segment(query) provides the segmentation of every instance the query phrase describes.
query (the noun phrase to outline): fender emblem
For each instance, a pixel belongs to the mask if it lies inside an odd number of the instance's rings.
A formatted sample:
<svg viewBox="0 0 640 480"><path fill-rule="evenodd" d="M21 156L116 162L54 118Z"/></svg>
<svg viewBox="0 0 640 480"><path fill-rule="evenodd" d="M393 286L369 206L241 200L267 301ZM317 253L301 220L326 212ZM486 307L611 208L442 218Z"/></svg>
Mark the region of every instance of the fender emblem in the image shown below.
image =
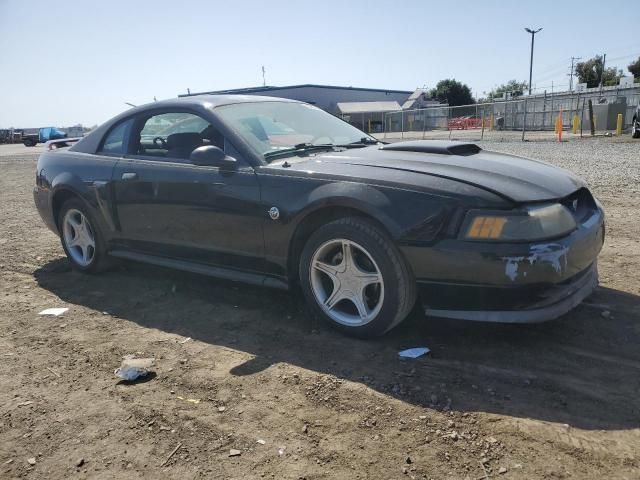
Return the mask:
<svg viewBox="0 0 640 480"><path fill-rule="evenodd" d="M279 218L280 214L279 210L278 208L274 206L275 207L271 207L268 212L270 217L272 220L276 220Z"/></svg>

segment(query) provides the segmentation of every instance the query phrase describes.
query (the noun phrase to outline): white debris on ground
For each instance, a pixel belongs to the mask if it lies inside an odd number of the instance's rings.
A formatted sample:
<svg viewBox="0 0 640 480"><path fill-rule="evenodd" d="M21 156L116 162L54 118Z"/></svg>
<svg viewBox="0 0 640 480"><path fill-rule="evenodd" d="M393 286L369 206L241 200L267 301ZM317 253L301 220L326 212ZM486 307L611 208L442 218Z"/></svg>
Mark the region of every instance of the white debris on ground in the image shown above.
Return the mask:
<svg viewBox="0 0 640 480"><path fill-rule="evenodd" d="M128 356L123 359L120 367L115 370L114 374L120 378L127 381L133 381L141 377L148 375L151 371L150 369L155 365L155 358L131 358Z"/></svg>
<svg viewBox="0 0 640 480"><path fill-rule="evenodd" d="M417 347L413 348L410 348L399 352L399 356L402 358L408 358L412 359L417 358L426 354L430 352L430 349L426 347Z"/></svg>
<svg viewBox="0 0 640 480"><path fill-rule="evenodd" d="M50 308L43 310L42 311L38 313L38 315L57 316L59 316L65 313L69 310L69 308L63 307L58 307L54 308Z"/></svg>

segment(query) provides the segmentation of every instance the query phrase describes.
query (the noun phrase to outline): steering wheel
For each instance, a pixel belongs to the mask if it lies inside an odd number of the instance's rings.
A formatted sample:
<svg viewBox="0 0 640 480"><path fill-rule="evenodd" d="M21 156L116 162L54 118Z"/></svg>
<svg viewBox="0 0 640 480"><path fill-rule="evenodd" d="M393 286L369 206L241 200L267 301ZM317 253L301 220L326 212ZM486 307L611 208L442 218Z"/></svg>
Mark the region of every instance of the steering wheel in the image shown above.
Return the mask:
<svg viewBox="0 0 640 480"><path fill-rule="evenodd" d="M153 144L158 148L166 149L166 141L164 138L160 137L155 137L153 140Z"/></svg>

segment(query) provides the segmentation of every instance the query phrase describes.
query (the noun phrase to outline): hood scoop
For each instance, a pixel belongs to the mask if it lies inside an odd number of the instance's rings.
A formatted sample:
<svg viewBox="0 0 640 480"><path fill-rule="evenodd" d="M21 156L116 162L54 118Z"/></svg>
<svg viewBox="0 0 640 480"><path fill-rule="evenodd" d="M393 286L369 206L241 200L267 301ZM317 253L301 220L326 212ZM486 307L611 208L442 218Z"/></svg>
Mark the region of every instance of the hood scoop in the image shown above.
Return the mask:
<svg viewBox="0 0 640 480"><path fill-rule="evenodd" d="M435 140L420 140L418 141L411 141L399 142L385 145L379 150L399 151L425 153L448 155L467 156L477 154L482 150L478 145L471 143L447 141Z"/></svg>

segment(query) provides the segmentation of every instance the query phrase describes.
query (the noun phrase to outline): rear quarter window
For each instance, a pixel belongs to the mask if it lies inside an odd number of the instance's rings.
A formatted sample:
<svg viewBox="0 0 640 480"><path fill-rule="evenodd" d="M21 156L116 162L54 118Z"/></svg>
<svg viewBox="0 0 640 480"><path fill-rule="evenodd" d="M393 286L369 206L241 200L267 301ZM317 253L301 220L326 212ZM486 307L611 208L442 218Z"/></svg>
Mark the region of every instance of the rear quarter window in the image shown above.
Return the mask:
<svg viewBox="0 0 640 480"><path fill-rule="evenodd" d="M126 154L128 134L132 121L131 119L117 125L110 130L104 138L102 145L99 151L103 153L112 154Z"/></svg>

